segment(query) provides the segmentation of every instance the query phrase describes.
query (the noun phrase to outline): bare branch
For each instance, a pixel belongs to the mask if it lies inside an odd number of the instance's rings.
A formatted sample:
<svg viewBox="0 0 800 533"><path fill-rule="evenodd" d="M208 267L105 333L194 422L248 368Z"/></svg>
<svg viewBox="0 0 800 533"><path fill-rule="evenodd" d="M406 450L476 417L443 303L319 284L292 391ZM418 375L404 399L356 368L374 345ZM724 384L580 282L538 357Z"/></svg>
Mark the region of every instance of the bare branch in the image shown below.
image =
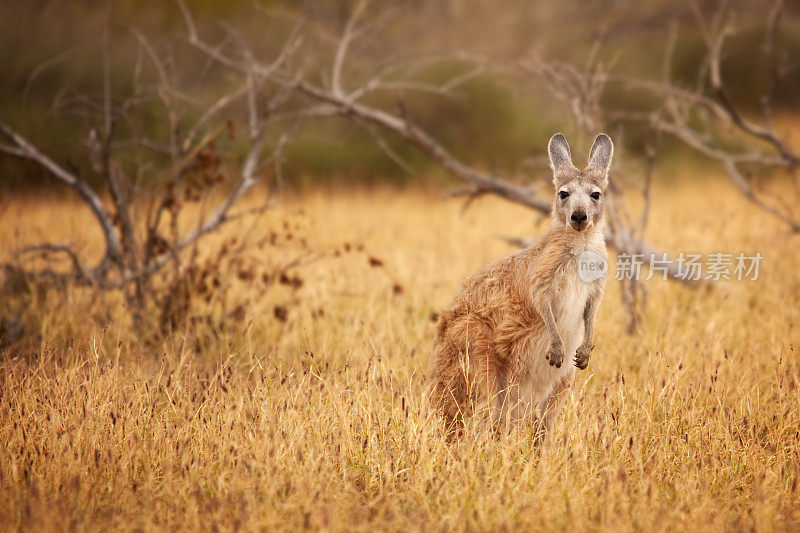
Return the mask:
<svg viewBox="0 0 800 533"><path fill-rule="evenodd" d="M264 139L257 139L253 144L245 160L242 171L242 179L232 192L206 220L202 222L196 230L184 236L175 246L175 251L177 252L189 246L202 236L217 229L223 224L231 219L228 214L229 209L258 181L256 175L265 143ZM281 137L272 157L279 153L286 141L286 137Z"/></svg>
<svg viewBox="0 0 800 533"><path fill-rule="evenodd" d="M189 131L184 139L182 146L182 150L188 150L203 127L207 125L209 121L220 113L234 102L248 93L248 85L245 85L233 91L222 96L213 104L207 108L205 112L195 123Z"/></svg>
<svg viewBox="0 0 800 533"><path fill-rule="evenodd" d="M245 160L242 172L242 179L231 193L217 208L211 215L199 223L197 229L183 236L166 252L155 257L147 263L141 271L131 273L116 283L121 285L143 276L149 275L157 271L180 252L196 243L199 239L207 234L217 230L225 224L231 221L253 213L259 213L269 208L271 204L265 204L254 209L232 215L228 213L231 208L257 181L256 175L264 145L264 139L259 139L251 148ZM285 143L287 139L282 136L271 158L277 156Z"/></svg>
<svg viewBox="0 0 800 533"><path fill-rule="evenodd" d="M470 194L474 196L489 192L511 201L531 208L545 215L550 215L551 204L548 200L538 196L521 187L502 180L490 174L479 171L461 162L426 132L407 119L399 117L388 112L340 97L306 82L300 82L297 88L312 98L334 105L342 116L373 123L397 134L414 145L447 171L473 186ZM606 237L610 246L618 250L633 254L649 255L662 253L620 226L614 227L610 225L606 229ZM680 276L677 265L675 262L668 270L669 277L685 283L693 283Z"/></svg>
<svg viewBox="0 0 800 533"><path fill-rule="evenodd" d="M732 100L723 82L721 71L721 59L722 51L726 38L733 32L733 27L731 17L726 8L728 4L724 3L717 13L717 21L715 26L720 26L715 33L707 25L699 7L696 7L694 11L706 43L709 68L709 82L712 89L731 120L742 131L752 136L770 143L786 161L792 165L800 165L800 156L789 148L770 126L762 127L746 119L741 113ZM774 4L768 15L768 26L767 35L770 43L774 37L775 27L783 4L779 1ZM774 45L770 45L766 50L771 53ZM764 105L768 105L768 100Z"/></svg>
<svg viewBox="0 0 800 533"><path fill-rule="evenodd" d="M158 95L162 102L167 115L169 126L169 143L174 165L180 156L180 145L178 138L179 118L173 102L173 89L166 69L161 58L155 49L149 41L142 33L133 28L133 32L149 56L157 72L160 81L158 91Z"/></svg>
<svg viewBox="0 0 800 533"><path fill-rule="evenodd" d="M734 183L744 195L763 210L766 211L784 222L791 227L794 232L800 232L800 223L788 216L783 212L768 204L755 194L747 181L739 170L735 162L729 159L722 160L728 173Z"/></svg>
<svg viewBox="0 0 800 533"><path fill-rule="evenodd" d="M13 156L23 158L27 158L27 152L21 148L8 145L4 144L0 144L0 151Z"/></svg>
<svg viewBox="0 0 800 533"><path fill-rule="evenodd" d="M148 238L155 236L158 231L164 211L166 210L172 199L173 191L175 185L185 169L197 156L225 127L221 125L207 134L180 160L174 164L168 177L163 191L151 220L147 226L147 230ZM149 262L149 258L146 253L145 262Z"/></svg>
<svg viewBox="0 0 800 533"><path fill-rule="evenodd" d="M573 117L582 130L592 132L597 131L602 120L602 113L600 109L600 98L607 80L605 72L591 60L586 70L581 71L571 65L560 63L550 63L537 58L532 60L521 63L522 68L529 73L538 77L555 99L562 101L572 113Z"/></svg>
<svg viewBox="0 0 800 533"><path fill-rule="evenodd" d="M341 97L345 94L341 84L342 71L348 51L349 47L354 36L355 27L360 17L363 13L367 5L367 0L360 0L356 7L351 13L344 30L335 54L331 76L331 88L334 95Z"/></svg>
<svg viewBox="0 0 800 533"><path fill-rule="evenodd" d="M225 65L234 70L241 72L246 72L246 65L222 53L218 47L214 47L201 40L198 33L192 16L190 11L183 0L175 0L179 7L183 16L189 35L189 43L196 47L220 63Z"/></svg>
<svg viewBox="0 0 800 533"><path fill-rule="evenodd" d="M638 222L633 229L634 232L638 232L638 237L643 237L645 229L649 220L649 216L651 204L651 195L650 195L655 165L655 149L650 145L646 146L647 164L647 168L645 172L645 182L642 194L644 201L644 205L642 208Z"/></svg>
<svg viewBox="0 0 800 533"><path fill-rule="evenodd" d="M525 189L516 185L502 181L491 175L468 166L453 156L450 152L423 130L407 119L392 114L333 94L306 82L301 82L296 86L299 90L315 99L334 105L341 116L351 116L357 119L373 123L397 134L418 148L449 172L463 180L491 191L502 197L541 211L549 212L550 203L543 199L529 195Z"/></svg>
<svg viewBox="0 0 800 533"><path fill-rule="evenodd" d="M377 132L373 124L364 124L360 123L373 138L380 149L396 164L406 172L410 174L414 173L413 169L392 147L386 140L386 139Z"/></svg>
<svg viewBox="0 0 800 533"><path fill-rule="evenodd" d="M107 247L104 259L95 269L99 272L108 268L108 261L118 261L121 255L119 239L114 227L112 218L106 210L100 198L88 184L76 175L56 163L23 137L4 123L0 123L0 132L16 144L11 150L4 150L5 152L15 156L33 161L46 170L54 177L74 189L89 206L101 226L106 242Z"/></svg>
<svg viewBox="0 0 800 533"><path fill-rule="evenodd" d="M783 75L775 59L777 25L783 6L783 0L774 0L766 16L764 44L764 63L773 77L759 99L763 121L762 125L744 116L731 97L722 75L722 56L726 39L733 34L733 14L729 8L729 2L723 2L710 19L705 16L696 1L691 4L695 19L706 46L706 58L700 74L705 83L699 84L693 91L674 86L669 77L669 67L675 39L675 29L671 32L666 51L664 71L661 82L615 77L611 79L631 89L641 89L649 92L661 99L663 106L661 110L647 113L613 110L608 115L617 120L646 122L657 132L665 132L704 155L722 163L732 183L743 196L765 212L787 224L795 232L800 228L800 222L789 205L776 206L765 200L751 188L740 168L744 165L787 169L791 173L800 163L800 155L775 129L772 118L772 96ZM722 138L734 141L744 148L732 149L729 143L722 143Z"/></svg>
<svg viewBox="0 0 800 533"><path fill-rule="evenodd" d="M108 140L112 137L113 123L111 97L110 51L109 32L112 2L107 1L104 27L103 32L102 54L103 72L103 101L105 125L105 135L108 145Z"/></svg>
<svg viewBox="0 0 800 533"><path fill-rule="evenodd" d="M62 253L67 255L73 266L74 275L78 281L85 281L91 284L94 280L93 277L87 269L82 264L76 254L69 245L63 244L56 244L46 243L44 244L34 245L26 247L20 250L20 253L39 253L46 255L53 253Z"/></svg>

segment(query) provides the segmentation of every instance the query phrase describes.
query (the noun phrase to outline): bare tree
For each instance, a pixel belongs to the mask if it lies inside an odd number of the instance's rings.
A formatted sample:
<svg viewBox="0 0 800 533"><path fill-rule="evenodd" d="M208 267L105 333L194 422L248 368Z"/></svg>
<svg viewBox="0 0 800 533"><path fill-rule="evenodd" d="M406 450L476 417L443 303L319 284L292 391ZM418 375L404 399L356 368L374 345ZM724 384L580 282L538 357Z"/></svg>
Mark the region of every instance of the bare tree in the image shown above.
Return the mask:
<svg viewBox="0 0 800 533"><path fill-rule="evenodd" d="M239 217L261 212L270 206L266 201L255 207L234 212L234 207L259 180L259 175L272 163L279 169L287 136L268 139L264 128L265 116L278 110L286 102L286 95L280 91L272 95L265 110L255 94L262 89L257 79L251 76L238 86L220 96L192 119L181 90L174 84L162 51L156 49L144 35L134 30L142 52L150 61L156 77L151 84L138 82L131 95L112 95L108 27L102 52L103 74L102 101L89 109L101 109L100 113L85 112L90 126L84 143L92 170L105 189L97 190L82 176L77 167L58 163L7 123L0 123L0 152L33 162L41 167L55 180L73 189L92 212L105 240L105 251L98 263L87 265L70 243L46 243L21 250L24 255L35 253L47 256L62 254L69 258L71 269L67 271L53 269L22 271L24 275L52 281L66 281L96 288L124 290L134 312L139 313L155 293L152 286L153 277L171 263L177 275L185 262L181 260L183 250L193 248L190 263L196 255L196 242ZM215 145L222 138L235 136L233 124L223 115L244 103L248 135L241 144L245 151L239 174L223 199L206 215L199 218L193 229L181 232L178 221L181 208L204 197L215 198L211 192L218 183L225 182L221 157ZM160 101L166 133L162 138L152 138L135 125L122 123L129 117L144 114L139 105L154 98ZM138 183L138 174L165 167L159 191L154 195ZM269 69L280 69L297 48L299 41L295 35L274 58ZM139 161L134 171L125 163L131 160ZM17 265L5 265L6 270L19 270Z"/></svg>
<svg viewBox="0 0 800 533"><path fill-rule="evenodd" d="M525 77L530 77L537 84L544 87L553 98L561 102L571 113L575 123L584 136L590 138L600 131L610 131L611 125L601 103L602 96L609 78L609 72L599 59L600 42L596 42L583 68L558 62L549 62L538 57L522 61L521 67ZM628 157L617 157L614 170L614 179L610 181L607 196L607 237L618 251L643 258L667 258L665 254L649 248L645 243L645 231L649 220L651 183L658 146L656 137L647 144L646 153L647 160L643 176L637 176L640 180L629 180L624 162ZM634 330L639 323L646 303L646 289L637 276L625 276L621 279L622 297L628 313L628 331ZM643 184L638 192L643 199L641 211L635 216L629 208L624 194L631 191L631 181L639 181ZM669 275L676 280L687 281L677 262L668 259ZM624 143L618 142L619 150L624 150Z"/></svg>
<svg viewBox="0 0 800 533"><path fill-rule="evenodd" d="M70 245L49 243L36 248L40 252L67 254L73 267L68 275L47 271L37 274L70 279L97 287L126 288L134 299L146 292L152 276L171 261L178 266L181 252L242 213L231 214L232 208L257 181L258 172L272 162L279 168L283 148L292 129L307 121L335 117L363 126L388 156L401 165L406 164L386 139L387 135L412 145L440 167L469 186L462 192L469 200L488 193L525 206L542 215L549 215L552 200L538 193L537 187L521 185L470 165L449 150L433 133L416 123L403 104L403 93L417 92L449 97L469 80L490 71L502 75L519 71L519 65L505 67L461 54L386 61L366 75L355 75L350 51L370 27L368 1L358 2L338 37L324 39L330 44L330 61L322 61L321 70L307 71L311 62L296 60L305 38L315 29L300 16L285 45L272 56L264 59L235 29L225 25L226 37L220 42L211 42L204 37L185 2L176 0L184 19L189 44L207 60L226 71L232 88L205 106L195 121L188 121L180 110L186 97L175 85L160 52L140 32L135 34L157 77L152 91L161 102L167 132L165 140L141 136L123 140L117 139L116 123L136 98L117 103L110 95L107 46L104 53L106 72L102 120L89 132L87 144L94 167L106 187L111 206L75 170L58 164L10 126L0 125L6 143L0 144L0 151L36 162L56 179L72 187L92 210L106 240L106 251L99 263L87 267ZM242 107L247 129L247 150L236 185L211 214L200 220L194 230L180 234L173 213L176 191L201 161L213 158L213 141L227 130L225 115ZM521 64L526 75L537 80L571 111L578 127L591 135L608 126L610 115L603 113L599 102L606 84L613 79L593 54L584 69L537 60ZM635 215L627 209L621 183L626 180L617 180L608 204L607 242L618 252L643 257L667 255L648 243L644 235L649 213L649 183L657 146L650 146L643 183L644 209ZM169 171L160 195L144 210L135 200L136 184L126 175L117 157L122 146L134 146L168 157ZM415 66L456 59L465 67L447 80L433 84L405 75ZM631 312L633 327L643 295L641 287L631 280L623 292ZM744 132L754 129L731 108L717 103L713 109L726 112L733 122L741 122ZM676 261L667 261L667 275L673 280L689 283ZM378 103L377 93L392 94L398 104L394 110ZM784 156L790 159L795 156L782 144L774 144ZM691 97L710 106L706 98Z"/></svg>
<svg viewBox="0 0 800 533"><path fill-rule="evenodd" d="M187 7L181 2L190 41L196 47L223 65L245 77L306 96L307 105L291 116L309 118L336 116L364 125L392 159L403 164L382 137L381 132L391 133L414 146L447 172L468 184L469 188L460 192L470 200L484 194L492 194L527 207L545 216L551 211L551 200L537 193L535 188L518 185L497 175L474 168L457 157L429 132L414 121L402 104L401 91L415 91L444 96L452 95L454 90L467 81L493 68L488 62L457 54L468 66L456 75L440 84L421 83L412 79L398 79L389 75L404 71L400 65L389 63L357 83L347 77L349 51L354 41L363 34L370 21L363 21L367 2L359 3L346 23L340 37L333 44L333 59L327 72L316 77L329 83L314 83L300 73L280 72L258 61L252 49L242 40L236 41L242 48L237 54L220 52L220 46L204 41ZM547 87L572 111L579 126L587 132L596 133L605 123L599 110L599 103L606 77L598 62L592 60L587 74L565 66L558 67L541 62L527 64L526 69L547 79ZM605 232L609 245L620 252L644 258L667 256L644 240L644 230L648 218L650 174L648 170L643 191L646 200L644 209L636 219L628 213L620 185L613 188L613 197L609 203L609 223ZM624 296L631 315L630 327L635 327L642 304L643 291L635 279L625 283ZM393 92L401 103L397 112L371 104L368 97L378 92ZM688 283L676 261L668 261L667 273L670 279ZM653 151L647 168L652 169ZM431 57L417 60L431 62ZM516 243L524 245L528 242L523 240Z"/></svg>
<svg viewBox="0 0 800 533"><path fill-rule="evenodd" d="M612 81L628 88L650 92L663 105L650 112L635 112L625 109L610 110L609 117L624 122L636 121L646 123L656 132L669 134L697 152L721 163L732 183L745 198L766 213L785 223L792 232L800 232L800 215L791 208L798 202L784 202L780 196L758 188L755 177L774 170L790 173L797 192L800 188L796 171L800 161L800 153L791 147L786 134L782 134L775 126L773 108L775 94L787 73L798 65L789 63L786 55L781 53L782 46L779 37L779 23L784 7L784 0L773 0L764 18L764 40L760 50L752 51L762 55L762 63L769 70L769 80L758 99L757 106L760 110L760 120L748 116L734 100L724 78L722 66L726 42L737 34L735 11L729 2L721 2L710 17L704 13L697 2L692 3L692 11L706 50L698 76L699 83L693 88L679 86L671 78L672 57L677 34L677 26L673 25L665 55L663 74L660 80L634 79L627 77L613 77Z"/></svg>

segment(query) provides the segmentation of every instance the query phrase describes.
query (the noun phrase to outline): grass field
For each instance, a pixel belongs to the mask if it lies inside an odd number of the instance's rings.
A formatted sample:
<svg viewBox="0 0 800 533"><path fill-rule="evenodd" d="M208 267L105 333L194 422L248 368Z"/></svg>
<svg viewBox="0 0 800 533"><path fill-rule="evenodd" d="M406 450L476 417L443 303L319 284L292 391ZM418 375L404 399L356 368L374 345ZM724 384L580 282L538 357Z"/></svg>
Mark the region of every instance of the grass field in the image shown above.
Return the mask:
<svg viewBox="0 0 800 533"><path fill-rule="evenodd" d="M763 253L759 281L721 282L699 291L664 281L648 281L647 315L639 331L627 336L618 283L611 281L596 325L596 346L588 370L579 373L570 399L545 445L534 448L534 430L522 426L496 438L472 435L448 445L438 420L421 403L434 325L431 315L447 302L463 278L487 262L513 250L497 235L530 235L542 230L529 211L487 197L462 214L461 203L422 190L318 191L287 199L256 222L239 222L207 241L207 254L231 235L254 242L277 231L280 245L246 251L255 272L245 274L232 267L221 273L229 287L214 321L198 322L153 344L128 324L122 303L95 300L87 290L37 291L24 304L8 298L3 312L25 316L33 334L16 349L5 349L0 383L0 529L164 529L499 530L503 529L724 530L797 530L800 526L800 339L800 240L742 200L725 181L698 184L685 180L676 185L656 184L648 239L670 251ZM43 198L10 199L0 217L3 261L22 245L45 240L74 242L88 257L101 253L90 214L77 203ZM295 283L245 283L265 269L300 256L309 260L291 271Z"/></svg>

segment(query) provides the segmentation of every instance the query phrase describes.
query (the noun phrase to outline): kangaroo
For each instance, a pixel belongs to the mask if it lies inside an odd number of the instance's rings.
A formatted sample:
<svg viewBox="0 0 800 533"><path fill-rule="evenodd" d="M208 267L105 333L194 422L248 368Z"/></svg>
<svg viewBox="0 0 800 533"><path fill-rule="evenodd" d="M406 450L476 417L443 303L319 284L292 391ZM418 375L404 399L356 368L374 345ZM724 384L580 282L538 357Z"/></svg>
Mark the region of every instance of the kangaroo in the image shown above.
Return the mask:
<svg viewBox="0 0 800 533"><path fill-rule="evenodd" d="M595 317L605 289L604 270L596 276L579 276L578 259L585 252L600 265L607 265L604 232L604 199L614 144L606 134L598 134L590 151L587 168L580 170L573 165L566 138L560 132L550 139L548 149L555 191L550 230L531 246L496 261L466 280L452 302L440 313L429 373L430 382L429 399L451 424L465 421L466 417L481 411L488 413L494 424L525 419L537 423L542 434L550 430L578 369L585 369L589 361ZM564 364L565 357L574 355L573 364Z"/></svg>

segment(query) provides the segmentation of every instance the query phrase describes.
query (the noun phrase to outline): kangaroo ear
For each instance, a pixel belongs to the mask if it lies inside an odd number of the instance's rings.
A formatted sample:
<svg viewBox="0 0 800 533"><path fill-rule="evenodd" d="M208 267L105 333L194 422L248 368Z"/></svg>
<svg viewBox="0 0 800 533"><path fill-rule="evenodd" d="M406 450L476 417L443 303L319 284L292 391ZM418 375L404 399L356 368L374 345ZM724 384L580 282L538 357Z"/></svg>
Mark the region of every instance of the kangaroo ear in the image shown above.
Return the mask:
<svg viewBox="0 0 800 533"><path fill-rule="evenodd" d="M557 133L549 140L548 149L551 169L555 172L564 168L574 168L571 158L570 148L563 134Z"/></svg>
<svg viewBox="0 0 800 533"><path fill-rule="evenodd" d="M596 138L590 152L587 168L591 167L601 172L605 176L609 169L613 156L614 148L613 143L608 135L601 133Z"/></svg>

